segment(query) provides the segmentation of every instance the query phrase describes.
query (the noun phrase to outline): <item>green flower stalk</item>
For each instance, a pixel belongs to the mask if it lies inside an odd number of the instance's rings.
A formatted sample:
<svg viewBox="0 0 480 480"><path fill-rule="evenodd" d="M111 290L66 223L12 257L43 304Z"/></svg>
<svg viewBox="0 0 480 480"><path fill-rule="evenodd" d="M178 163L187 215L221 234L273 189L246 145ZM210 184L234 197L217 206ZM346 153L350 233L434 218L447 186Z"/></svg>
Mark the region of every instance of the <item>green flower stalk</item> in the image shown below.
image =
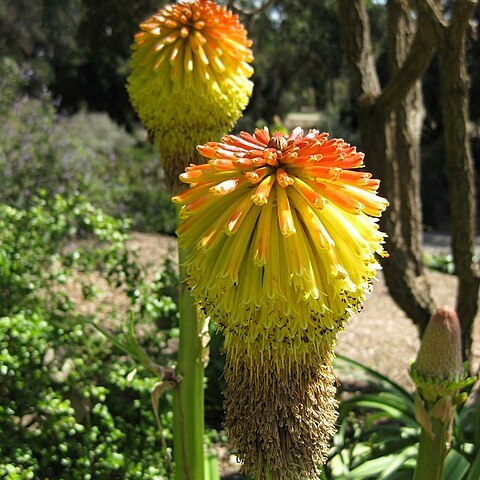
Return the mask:
<svg viewBox="0 0 480 480"><path fill-rule="evenodd" d="M442 305L430 320L425 331L416 360L411 367L410 374L417 387L415 402L416 408L416 417L421 426L421 432L417 462L414 476L414 480L442 480L444 459L449 451L455 407L466 400L466 394L459 391L474 382L475 378L469 377L466 365L462 363L461 336L460 322L455 310Z"/></svg>
<svg viewBox="0 0 480 480"><path fill-rule="evenodd" d="M208 0L194 0L167 6L141 24L141 32L136 35L133 47L132 70L127 86L131 101L140 118L154 140L159 152L166 175L166 182L170 187L175 186L179 175L189 163L199 160L195 153L195 146L212 138L220 137L231 129L248 103L254 84L248 79L254 72L249 64L253 58L246 32L234 14L225 7Z"/></svg>
<svg viewBox="0 0 480 480"><path fill-rule="evenodd" d="M298 127L287 135L266 129L225 136L218 142L210 142L197 148L209 163L189 166L179 178L191 187L172 199L180 208L179 244L189 253L185 263L192 292L202 308L217 324L225 336L227 388L225 392L226 428L230 440L246 470L259 479L292 480L317 478L317 466L325 461L336 422L336 378L331 363L336 335L353 313L360 309L379 267L376 255L385 256L382 245L384 236L378 229L377 220L389 202L375 194L380 183L358 169L363 167L363 155L341 139L329 139L327 134L312 130L306 134Z"/></svg>

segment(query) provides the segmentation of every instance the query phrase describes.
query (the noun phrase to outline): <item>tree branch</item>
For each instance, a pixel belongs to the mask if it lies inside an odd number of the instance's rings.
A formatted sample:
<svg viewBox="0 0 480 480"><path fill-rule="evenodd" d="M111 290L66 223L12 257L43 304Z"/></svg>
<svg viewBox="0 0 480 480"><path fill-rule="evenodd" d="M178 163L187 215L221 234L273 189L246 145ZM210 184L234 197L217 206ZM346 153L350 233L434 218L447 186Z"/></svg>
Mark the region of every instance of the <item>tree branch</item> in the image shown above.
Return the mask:
<svg viewBox="0 0 480 480"><path fill-rule="evenodd" d="M478 0L458 0L454 3L452 17L449 28L452 40L454 40L456 45L460 45L464 40L464 35L469 26L469 22L478 3Z"/></svg>
<svg viewBox="0 0 480 480"><path fill-rule="evenodd" d="M361 0L338 0L337 7L337 15L343 34L342 36L349 66L351 70L351 81L353 94L357 100L363 103L373 103L380 93L381 89L380 84L375 66L374 57L371 44L371 38L369 20L365 5L365 1Z"/></svg>
<svg viewBox="0 0 480 480"><path fill-rule="evenodd" d="M376 102L375 107L387 114L397 107L410 89L426 69L430 61L435 50L435 34L431 23L423 12L420 12L417 22L417 28L414 40L408 55L403 65L397 73L390 80L383 90ZM420 3L424 2L428 4L430 0L420 0Z"/></svg>
<svg viewBox="0 0 480 480"><path fill-rule="evenodd" d="M261 13L274 4L276 0L267 0L258 7L250 10L245 10L241 7L235 4L235 0L230 0L227 5L229 9L249 19Z"/></svg>

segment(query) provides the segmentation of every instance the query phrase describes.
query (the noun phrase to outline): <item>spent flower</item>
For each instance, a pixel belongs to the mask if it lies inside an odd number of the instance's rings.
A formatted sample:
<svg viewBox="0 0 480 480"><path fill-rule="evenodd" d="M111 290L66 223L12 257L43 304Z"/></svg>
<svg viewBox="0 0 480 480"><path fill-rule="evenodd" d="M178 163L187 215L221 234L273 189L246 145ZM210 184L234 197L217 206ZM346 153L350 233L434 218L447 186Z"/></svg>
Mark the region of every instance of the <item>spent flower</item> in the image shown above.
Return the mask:
<svg viewBox="0 0 480 480"><path fill-rule="evenodd" d="M140 25L141 30L135 37L132 59L132 72L128 80L128 91L133 105L143 123L155 140L165 169L167 182L175 181L188 163L195 160L195 146L230 130L247 104L254 84L248 79L254 71L249 64L253 58L246 32L236 16L225 7L208 0L194 0L166 6Z"/></svg>
<svg viewBox="0 0 480 480"><path fill-rule="evenodd" d="M188 166L179 179L191 186L172 199L180 208L181 223L177 231L180 246L189 252L185 265L193 294L203 309L225 333L226 365L226 429L247 470L262 478L266 465L277 479L314 478L317 464L325 460L330 438L335 431L336 407L335 395L336 377L330 365L336 334L354 313L359 311L379 267L376 255L385 256L383 248L384 234L379 231L377 221L389 202L376 194L380 182L361 170L364 155L341 139L329 139L328 134L312 130L306 134L298 127L287 135L266 129L224 136L220 142L209 142L196 148L209 163Z"/></svg>

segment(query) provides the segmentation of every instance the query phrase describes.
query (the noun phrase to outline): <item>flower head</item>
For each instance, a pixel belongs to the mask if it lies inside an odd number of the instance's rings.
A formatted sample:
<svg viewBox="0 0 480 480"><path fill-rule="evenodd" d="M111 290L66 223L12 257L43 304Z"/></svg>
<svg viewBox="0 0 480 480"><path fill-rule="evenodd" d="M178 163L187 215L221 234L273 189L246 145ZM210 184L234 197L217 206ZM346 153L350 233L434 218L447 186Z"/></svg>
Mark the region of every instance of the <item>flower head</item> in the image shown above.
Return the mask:
<svg viewBox="0 0 480 480"><path fill-rule="evenodd" d="M168 175L173 174L176 179L187 163L193 160L194 147L212 137L221 135L231 128L247 104L254 84L248 79L254 71L249 64L252 60L251 43L247 38L246 31L232 12L210 0L195 0L189 2L185 1L165 7L141 24L141 31L136 35L132 58L132 72L128 81L128 90L133 104L146 128L153 134L160 151Z"/></svg>
<svg viewBox="0 0 480 480"><path fill-rule="evenodd" d="M363 167L363 154L340 139L329 139L327 134L311 129L307 135L298 127L288 135L278 132L272 134L266 129L225 136L218 142L210 142L197 148L209 163L187 167L180 180L191 186L172 200L179 205L182 222L177 231L181 247L190 252L185 264L194 297L225 333L226 363L226 429L247 470L262 479L265 463L278 480L315 477L317 465L324 460L335 428L335 376L331 366L331 358L337 332L354 312L359 310L379 266L375 255L384 256L383 245L384 234L378 231L377 219L389 203L376 194L379 182L358 169Z"/></svg>
<svg viewBox="0 0 480 480"><path fill-rule="evenodd" d="M299 358L329 331L337 331L350 316L359 309L379 267L375 254L385 255L382 246L384 235L378 229L377 218L389 203L375 194L379 184L369 173L357 171L363 164L363 154L340 139L328 139L328 134L312 130L306 136L299 127L286 136L276 131L272 136L266 128L251 135L246 132L225 136L220 143L211 142L197 148L209 164L188 166L180 179L192 187L172 199L181 206L180 215L184 220L177 231L181 247L191 250L186 266L194 294L209 314L227 331L249 338L249 353L260 358L273 350Z"/></svg>

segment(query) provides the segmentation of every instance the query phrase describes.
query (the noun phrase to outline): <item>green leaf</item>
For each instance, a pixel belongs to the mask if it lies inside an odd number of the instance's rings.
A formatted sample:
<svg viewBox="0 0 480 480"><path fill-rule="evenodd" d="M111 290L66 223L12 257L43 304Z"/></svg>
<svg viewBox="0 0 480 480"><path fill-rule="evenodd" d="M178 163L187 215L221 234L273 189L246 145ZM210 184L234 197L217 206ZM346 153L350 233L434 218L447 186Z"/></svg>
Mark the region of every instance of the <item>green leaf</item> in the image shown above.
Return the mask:
<svg viewBox="0 0 480 480"><path fill-rule="evenodd" d="M404 466L406 461L411 458L415 457L418 451L417 446L411 446L406 448L402 451L394 456L390 464L382 473L378 478L378 480L392 480L393 476Z"/></svg>
<svg viewBox="0 0 480 480"><path fill-rule="evenodd" d="M464 480L465 476L468 471L470 467L470 463L467 458L455 449L451 449L447 455L445 459L444 466L444 478L447 479ZM472 480L476 480L474 476ZM480 477L476 477L477 479Z"/></svg>
<svg viewBox="0 0 480 480"><path fill-rule="evenodd" d="M477 453L477 459L478 457L478 452L480 452L480 401L477 400L475 403L474 418L474 440L473 442L475 446L475 449Z"/></svg>
<svg viewBox="0 0 480 480"><path fill-rule="evenodd" d="M480 479L480 450L477 445L477 453L466 478L466 480L476 480Z"/></svg>
<svg viewBox="0 0 480 480"><path fill-rule="evenodd" d="M389 403L384 401L384 398L373 395L363 395L344 403L340 408L340 412L339 419L341 419L347 414L345 413L355 408L364 408L384 411L390 419L402 422L405 425L417 428L418 424L414 417L409 413L411 412L405 413L404 411Z"/></svg>
<svg viewBox="0 0 480 480"><path fill-rule="evenodd" d="M365 480L373 478L377 479L379 475L390 466L391 462L395 459L395 455L391 455L370 460L362 464L351 471L349 477L348 475L348 480Z"/></svg>
<svg viewBox="0 0 480 480"><path fill-rule="evenodd" d="M383 390L387 389L396 392L406 398L411 398L411 394L397 383L391 379L387 377L367 366L341 355L337 355L334 359L334 367L338 370L342 370L353 371L357 370L361 374L374 381L378 385L384 386Z"/></svg>

